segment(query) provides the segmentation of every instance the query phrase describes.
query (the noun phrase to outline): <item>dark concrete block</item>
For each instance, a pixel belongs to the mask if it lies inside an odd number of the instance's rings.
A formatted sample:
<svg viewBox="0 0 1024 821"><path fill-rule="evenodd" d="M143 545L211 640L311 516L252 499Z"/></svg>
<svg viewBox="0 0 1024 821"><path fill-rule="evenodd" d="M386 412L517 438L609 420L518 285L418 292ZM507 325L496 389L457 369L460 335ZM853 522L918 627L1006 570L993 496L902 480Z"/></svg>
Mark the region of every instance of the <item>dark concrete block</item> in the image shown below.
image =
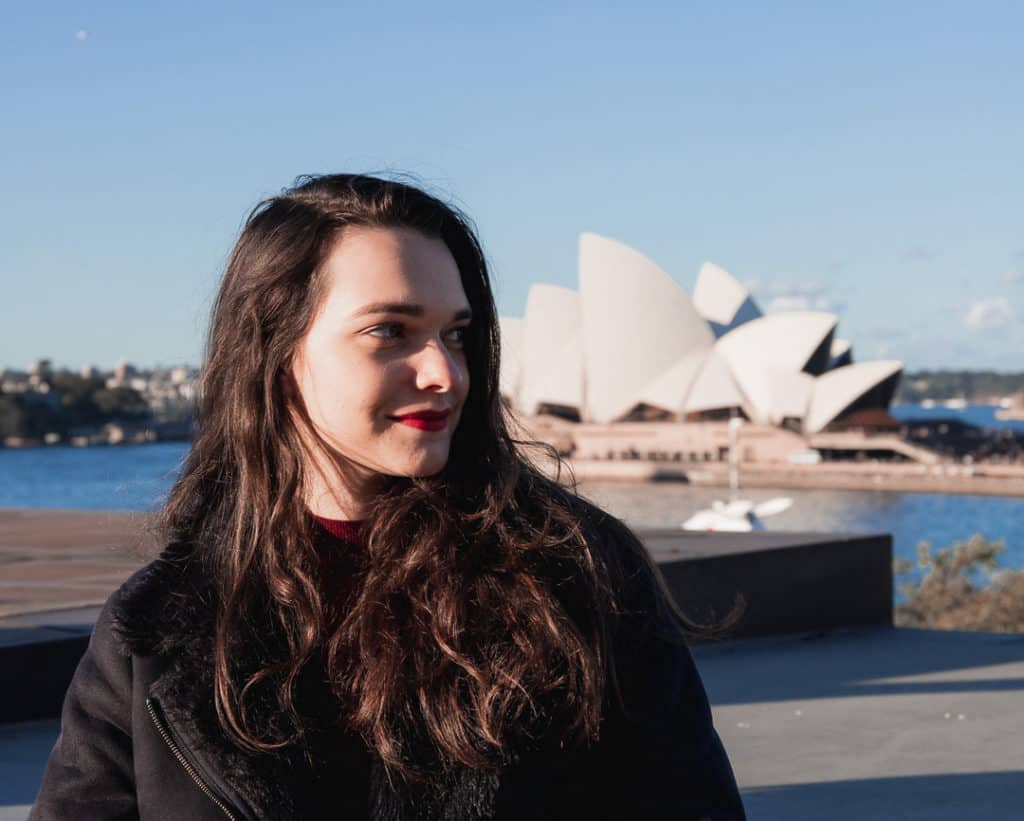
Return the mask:
<svg viewBox="0 0 1024 821"><path fill-rule="evenodd" d="M67 687L88 643L89 634L56 633L44 636L33 635L34 640L22 641L15 640L5 641L0 650L0 722L19 722L58 717ZM42 631L31 628L25 632L36 634Z"/></svg>
<svg viewBox="0 0 1024 821"><path fill-rule="evenodd" d="M695 621L710 625L723 620L741 596L745 607L730 636L740 638L780 634L816 632L845 627L893 626L892 538L887 534L846 536L765 532L728 534L652 531L639 534L656 560L681 609Z"/></svg>
<svg viewBox="0 0 1024 821"><path fill-rule="evenodd" d="M697 622L711 625L729 614L739 594L746 605L730 636L740 638L779 634L818 632L835 628L892 625L893 607L892 544L890 535L837 536L820 534L763 532L731 534L668 530L638 532L660 567L681 609ZM95 619L96 608L65 614L40 614L17 621L8 618L0 628L0 723L58 717L64 693L88 641L89 622Z"/></svg>

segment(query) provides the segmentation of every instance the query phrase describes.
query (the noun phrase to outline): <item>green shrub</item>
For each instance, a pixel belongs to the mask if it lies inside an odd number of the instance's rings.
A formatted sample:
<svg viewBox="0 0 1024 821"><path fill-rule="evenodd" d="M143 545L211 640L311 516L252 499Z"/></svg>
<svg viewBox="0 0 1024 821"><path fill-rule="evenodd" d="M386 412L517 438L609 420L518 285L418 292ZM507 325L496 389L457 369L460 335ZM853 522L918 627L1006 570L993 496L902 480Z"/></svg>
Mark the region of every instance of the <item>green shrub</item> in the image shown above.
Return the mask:
<svg viewBox="0 0 1024 821"><path fill-rule="evenodd" d="M905 600L895 607L895 624L906 627L999 632L1024 632L1024 570L999 569L998 558L1005 545L1000 541L989 541L978 533L966 541L958 542L934 552L928 542L920 542L918 564L925 573L923 577L903 583L899 588ZM894 570L897 575L905 575L913 570L913 563L907 560L897 560Z"/></svg>

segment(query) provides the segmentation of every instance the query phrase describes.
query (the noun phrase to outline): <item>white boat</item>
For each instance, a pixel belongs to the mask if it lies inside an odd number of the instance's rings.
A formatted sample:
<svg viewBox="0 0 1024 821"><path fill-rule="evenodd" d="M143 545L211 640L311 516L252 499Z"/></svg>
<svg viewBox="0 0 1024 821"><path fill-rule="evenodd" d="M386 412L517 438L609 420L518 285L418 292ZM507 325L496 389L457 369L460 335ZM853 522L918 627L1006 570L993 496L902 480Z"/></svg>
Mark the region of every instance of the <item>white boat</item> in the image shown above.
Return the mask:
<svg viewBox="0 0 1024 821"><path fill-rule="evenodd" d="M745 532L765 529L763 519L780 513L792 506L793 500L789 497L776 497L757 504L751 500L738 498L739 481L737 437L742 420L735 417L730 419L728 427L729 439L730 497L728 501L717 500L713 501L711 507L699 511L682 523L681 527L685 530L711 532Z"/></svg>
<svg viewBox="0 0 1024 821"><path fill-rule="evenodd" d="M699 511L684 522L682 526L685 530L712 532L746 532L765 529L763 518L778 514L792 506L793 500L789 497L776 497L760 503L744 499L728 501L715 500L710 508Z"/></svg>

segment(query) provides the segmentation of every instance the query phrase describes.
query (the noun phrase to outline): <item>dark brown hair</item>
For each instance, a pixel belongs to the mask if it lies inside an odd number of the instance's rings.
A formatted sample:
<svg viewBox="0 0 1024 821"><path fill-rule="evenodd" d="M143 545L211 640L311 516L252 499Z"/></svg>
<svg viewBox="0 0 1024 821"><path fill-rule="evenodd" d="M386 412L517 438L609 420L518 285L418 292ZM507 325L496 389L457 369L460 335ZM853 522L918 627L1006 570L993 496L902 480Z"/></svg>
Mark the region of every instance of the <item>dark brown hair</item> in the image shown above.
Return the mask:
<svg viewBox="0 0 1024 821"><path fill-rule="evenodd" d="M323 657L340 712L394 774L413 778L433 766L454 762L481 768L494 767L519 745L541 736L576 742L596 737L610 675L610 629L615 607L610 559L597 540L579 499L534 468L511 435L498 388L498 323L483 252L467 220L454 208L406 183L356 175L308 177L253 209L230 257L213 311L193 446L164 511L174 537L194 547L218 582L215 652L215 704L220 723L238 746L265 751L301 740L303 723L295 699L304 668ZM366 557L352 605L341 610L327 595L304 494L307 484L308 419L291 376L290 361L321 299L320 264L345 226L411 227L446 243L457 264L474 319L464 342L471 383L445 470L430 478L392 478L372 503L366 526ZM255 705L269 703L276 720L254 726ZM245 666L255 647L262 654L256 668ZM277 656L268 635L283 636Z"/></svg>

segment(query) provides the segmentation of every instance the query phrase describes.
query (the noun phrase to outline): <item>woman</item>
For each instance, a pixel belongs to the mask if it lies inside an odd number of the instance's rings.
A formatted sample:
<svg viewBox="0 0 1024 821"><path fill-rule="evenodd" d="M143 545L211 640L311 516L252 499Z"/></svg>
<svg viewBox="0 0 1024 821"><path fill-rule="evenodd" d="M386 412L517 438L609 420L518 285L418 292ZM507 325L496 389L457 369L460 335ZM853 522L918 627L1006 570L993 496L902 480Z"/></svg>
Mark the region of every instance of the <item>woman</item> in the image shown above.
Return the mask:
<svg viewBox="0 0 1024 821"><path fill-rule="evenodd" d="M543 476L519 453L498 395L498 325L483 254L464 217L411 185L363 176L335 175L307 179L253 210L232 253L213 312L194 445L163 513L172 543L107 602L67 696L58 738L32 819L564 818L739 819L743 811L725 753L713 729L706 697L682 637L685 628L638 541L622 524Z"/></svg>

